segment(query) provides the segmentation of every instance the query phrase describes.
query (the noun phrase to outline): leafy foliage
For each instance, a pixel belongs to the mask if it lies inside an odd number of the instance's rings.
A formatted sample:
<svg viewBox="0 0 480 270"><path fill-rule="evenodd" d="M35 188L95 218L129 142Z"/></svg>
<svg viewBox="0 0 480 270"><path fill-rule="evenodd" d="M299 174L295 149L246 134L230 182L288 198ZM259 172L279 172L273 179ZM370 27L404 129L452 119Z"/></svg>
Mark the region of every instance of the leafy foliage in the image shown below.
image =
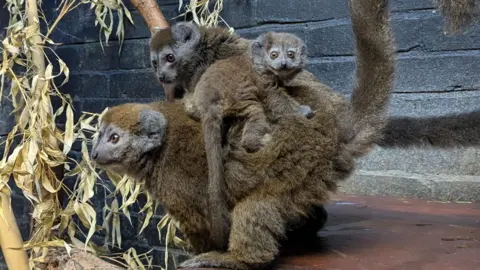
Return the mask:
<svg viewBox="0 0 480 270"><path fill-rule="evenodd" d="M68 66L53 50L52 46L57 45L49 36L64 16L81 5L88 4L95 12L95 23L99 27L107 45L114 27L114 11L119 16L115 35L122 43L125 35L124 28L125 17L133 24L130 13L121 0L62 0L58 7L58 17L48 26L45 17L42 13L29 22L24 0L6 0L6 6L10 14L7 34L0 48L2 59L0 66L0 102L3 97L6 79L11 83L6 97L12 102L16 123L3 143L5 149L0 164L0 192L9 193L9 180L13 179L14 183L31 203L32 207L33 230L30 238L25 244L25 248L30 249L30 264L33 269L37 263L45 262L49 247L64 247L69 251L74 247L82 248L99 256L106 256L109 247L121 247L122 241L120 230L120 214L124 215L131 223L129 207L143 194L148 199L139 213L146 213L140 232L145 229L154 213L156 205L140 183L136 183L132 179L109 172L106 173L116 189L106 196L103 212L103 225L98 224L96 212L90 200L95 196L95 185L103 185L99 176L101 172L97 169L90 159L87 146L97 134L98 124L106 110L101 115L83 112L76 122L70 96L60 93L59 88L68 82L70 73ZM186 12L191 12L196 23L204 25L217 25L224 0L216 0L213 12L208 9L210 0L191 0ZM109 254L108 258L133 269L144 269L152 266L152 260L149 253L139 254L132 248L121 254ZM184 242L176 236L177 227L169 215L165 215L157 226L160 238L162 229L166 229L166 245L165 268L168 262L168 245L185 246ZM104 247L96 246L91 240L92 236L102 229L106 234ZM81 162L68 156L75 141L81 145ZM65 183L66 177L76 177L75 187L70 190ZM61 106L54 112L52 99L61 99ZM63 131L58 125L60 116L64 116L66 120ZM76 217L87 230L85 234L75 222ZM40 31L40 20L47 25L45 34ZM44 51L51 50L54 56L50 58ZM57 86L60 77L62 82ZM0 218L3 211L0 207ZM184 2L180 0L180 8Z"/></svg>

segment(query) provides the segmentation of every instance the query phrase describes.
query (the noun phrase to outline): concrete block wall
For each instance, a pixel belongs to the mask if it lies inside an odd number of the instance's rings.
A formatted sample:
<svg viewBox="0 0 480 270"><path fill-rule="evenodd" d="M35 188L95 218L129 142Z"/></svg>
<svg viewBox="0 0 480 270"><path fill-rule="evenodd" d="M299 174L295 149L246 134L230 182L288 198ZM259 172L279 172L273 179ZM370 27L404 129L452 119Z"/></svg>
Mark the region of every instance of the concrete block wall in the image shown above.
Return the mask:
<svg viewBox="0 0 480 270"><path fill-rule="evenodd" d="M423 116L468 111L478 108L480 99L480 48L480 25L471 27L464 34L452 37L444 35L442 19L433 8L432 0L391 0L392 20L398 51L397 76L390 111L393 115ZM163 91L155 79L150 68L148 49L149 31L138 12L126 1L136 26L126 24L124 47L119 56L119 45L113 32L109 45L102 50L93 12L85 5L68 14L51 36L54 41L63 44L54 50L64 60L71 70L71 79L61 90L71 95L78 115L81 111L100 112L106 107L128 102L145 102L163 98ZM295 33L305 40L309 50L309 69L317 75L319 79L339 92L349 95L353 86L355 62L354 53L354 40L349 18L347 0L227 0L221 17L242 36L252 38L265 31L285 31ZM450 151L428 150L393 150L377 149L369 156L361 160L358 173L343 185L343 189L350 193L374 194L424 198L432 200L478 200L480 196L480 166L478 160L479 151L475 149L459 149ZM144 248L154 247L157 255L156 263L161 263L162 244L149 234L157 234L154 225L139 237L125 221L125 247L132 246ZM166 17L172 19L179 14L177 0L158 0ZM11 122L4 122L10 109L2 103L0 122L0 137L8 132ZM50 22L57 13L53 8L59 0L44 1L44 9ZM4 27L7 23L4 16L5 10L0 8L0 26ZM137 228L142 216L134 216L133 227ZM160 213L154 217L152 224L162 217ZM98 204L103 205L100 198Z"/></svg>

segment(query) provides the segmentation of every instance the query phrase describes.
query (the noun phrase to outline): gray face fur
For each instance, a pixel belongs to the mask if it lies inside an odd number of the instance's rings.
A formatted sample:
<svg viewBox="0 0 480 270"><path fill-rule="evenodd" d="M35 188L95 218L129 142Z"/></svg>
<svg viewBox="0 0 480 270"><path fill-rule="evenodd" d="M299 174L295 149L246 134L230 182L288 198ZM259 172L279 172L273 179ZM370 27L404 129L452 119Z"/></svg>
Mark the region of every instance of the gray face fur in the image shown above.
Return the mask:
<svg viewBox="0 0 480 270"><path fill-rule="evenodd" d="M306 65L306 46L300 38L290 33L269 32L259 36L259 37L252 42L252 54L254 63L260 72L267 72L269 71L280 77L288 76L288 75L301 69Z"/></svg>
<svg viewBox="0 0 480 270"><path fill-rule="evenodd" d="M197 27L192 22L183 22L173 25L171 29L173 42L166 44L162 44L162 41L155 41L155 28L152 34L151 47L151 62L157 77L160 82L166 84L175 84L177 80L177 69L184 58L188 59L190 54L193 53L200 40L200 34ZM156 30L159 31L169 31L167 30ZM163 45L156 45L156 43L161 44Z"/></svg>
<svg viewBox="0 0 480 270"><path fill-rule="evenodd" d="M148 109L141 111L137 131L130 131L122 129L114 124L103 123L100 130L98 137L94 139L94 143L91 153L91 158L99 165L121 174L125 174L131 170L132 165L138 163L143 156L151 151L159 148L162 144L165 134L167 126L167 119L159 112Z"/></svg>

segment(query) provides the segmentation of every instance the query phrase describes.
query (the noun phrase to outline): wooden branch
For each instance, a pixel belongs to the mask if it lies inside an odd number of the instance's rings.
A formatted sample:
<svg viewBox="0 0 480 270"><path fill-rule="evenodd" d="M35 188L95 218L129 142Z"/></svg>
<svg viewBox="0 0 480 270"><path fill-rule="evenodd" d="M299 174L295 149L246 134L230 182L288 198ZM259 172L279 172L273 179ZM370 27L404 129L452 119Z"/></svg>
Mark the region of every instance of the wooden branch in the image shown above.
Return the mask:
<svg viewBox="0 0 480 270"><path fill-rule="evenodd" d="M164 28L168 28L169 24L161 11L155 0L131 0L132 5L138 10L144 19L151 32L154 27Z"/></svg>
<svg viewBox="0 0 480 270"><path fill-rule="evenodd" d="M33 35L31 38L34 45L32 46L35 50L32 54L32 60L35 66L35 70L39 75L40 79L44 80L45 66L45 61L43 52L43 48L40 46L42 43L42 37L39 35ZM37 27L36 32L38 33L40 32L40 28L38 15L37 0L27 0L26 5L26 9L28 20L28 26L34 25ZM41 89L40 86L36 89Z"/></svg>
<svg viewBox="0 0 480 270"><path fill-rule="evenodd" d="M0 244L8 269L29 270L29 266L28 257L26 252L23 248L23 240L14 215L11 205L11 198L10 193L7 187L3 187L3 190L0 190L0 207L3 212L3 218L0 216Z"/></svg>

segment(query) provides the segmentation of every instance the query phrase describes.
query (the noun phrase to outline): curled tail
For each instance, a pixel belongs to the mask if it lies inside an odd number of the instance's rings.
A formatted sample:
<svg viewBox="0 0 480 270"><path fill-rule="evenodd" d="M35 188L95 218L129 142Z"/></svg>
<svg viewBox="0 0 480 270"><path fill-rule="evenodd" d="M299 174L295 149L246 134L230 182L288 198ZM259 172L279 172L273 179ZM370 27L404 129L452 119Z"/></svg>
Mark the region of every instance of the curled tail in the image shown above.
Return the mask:
<svg viewBox="0 0 480 270"><path fill-rule="evenodd" d="M356 45L357 59L356 63L357 81L352 93L352 112L351 119L353 122L353 129L347 147L350 153L355 157L361 156L371 148L373 143L381 133L386 121L386 110L393 87L395 66L395 46L390 24L390 16L387 0L350 0L350 11L353 29L356 39Z"/></svg>
<svg viewBox="0 0 480 270"><path fill-rule="evenodd" d="M389 119L382 136L377 142L379 146L387 148L405 148L411 146L423 147L427 146L442 148L464 147L471 146L480 146L480 110L459 114L453 114L442 116L417 118L409 117L393 117Z"/></svg>

